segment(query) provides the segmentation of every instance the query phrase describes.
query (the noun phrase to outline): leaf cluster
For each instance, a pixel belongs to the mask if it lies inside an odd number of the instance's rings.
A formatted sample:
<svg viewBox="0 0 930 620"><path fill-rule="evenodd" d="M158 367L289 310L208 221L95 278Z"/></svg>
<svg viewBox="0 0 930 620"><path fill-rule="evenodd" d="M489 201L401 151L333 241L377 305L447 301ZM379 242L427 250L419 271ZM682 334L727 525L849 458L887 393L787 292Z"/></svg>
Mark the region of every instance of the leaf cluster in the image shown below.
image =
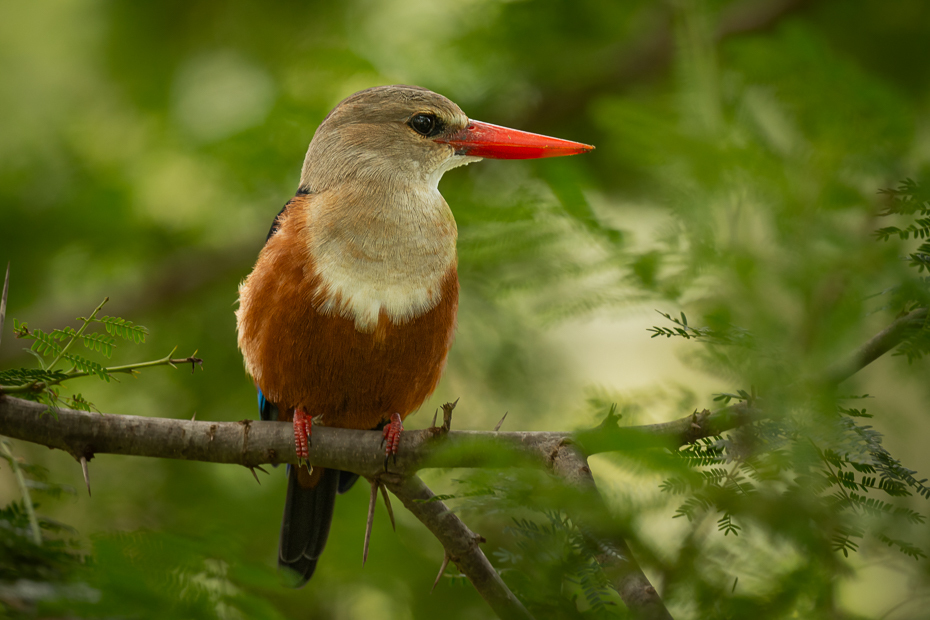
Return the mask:
<svg viewBox="0 0 930 620"><path fill-rule="evenodd" d="M7 617L3 612L13 613L13 617L31 617L41 600L60 597L71 598L85 594L88 589L81 584L75 584L72 577L74 572L86 559L75 537L77 532L65 524L40 516L33 522L35 511L41 506L31 498L36 492L52 498L75 494L74 488L49 481L47 469L19 460L14 464L12 453L5 451L0 454L11 467L15 466L27 484L20 501L12 501L0 509L0 586L5 590L0 602L0 616ZM41 540L36 540L33 526L37 529ZM39 589L34 584L42 584Z"/></svg>
<svg viewBox="0 0 930 620"><path fill-rule="evenodd" d="M749 348L753 346L750 333L746 330L736 326L728 325L717 327L706 326L696 327L689 325L686 314L682 311L679 318L671 316L671 314L656 310L657 312L675 325L675 327L654 326L646 330L652 334L651 338L662 336L667 338L680 337L686 340L694 340L708 344L717 345L738 345Z"/></svg>
<svg viewBox="0 0 930 620"><path fill-rule="evenodd" d="M34 341L27 351L38 361L39 369L20 368L0 370L0 394L15 394L20 397L45 403L53 410L60 405L84 411L97 411L96 407L80 393L75 393L70 396L61 396L63 382L86 376L93 376L108 383L119 373L134 375L142 368L163 365L175 367L176 363L187 362L195 365L203 362L198 358L172 359L173 351L163 359L119 366L110 366L76 353L72 346L79 341L91 352L96 352L109 359L120 338L138 345L144 343L148 332L147 328L120 317L107 316L97 317L100 310L107 302L108 297L87 317L78 317L82 324L77 330L69 326L47 332L14 319L13 333L17 338ZM71 365L67 371L55 367L62 362ZM102 325L104 332L90 331L91 326Z"/></svg>
<svg viewBox="0 0 930 620"><path fill-rule="evenodd" d="M879 192L887 197L888 205L878 214L883 217L896 217L907 222L901 226L889 226L880 228L873 233L877 240L885 242L895 239L900 241L919 240L919 246L904 257L905 263L919 274L930 273L930 192L925 185L907 177L894 189L884 189ZM891 296L890 306L905 312L930 306L930 276L921 276L899 283L882 292ZM914 363L930 351L930 321L924 320L923 324L914 329L910 329L906 339L893 354L906 357L909 363Z"/></svg>
<svg viewBox="0 0 930 620"><path fill-rule="evenodd" d="M550 509L538 511L545 517L542 521L526 518L513 518L512 524L504 530L513 536L516 550L502 548L492 552L498 570L514 591L537 617L573 618L611 618L626 617L626 610L610 587L596 559L597 551L573 522L562 512Z"/></svg>
<svg viewBox="0 0 930 620"><path fill-rule="evenodd" d="M879 241L887 241L894 238L904 241L914 238L922 241L918 249L907 256L907 262L921 274L924 270L930 271L930 190L925 189L913 179L907 178L894 189L889 188L880 190L880 193L888 197L890 204L878 214L883 217L894 216L906 216L912 221L903 227L891 226L880 228L873 233Z"/></svg>
<svg viewBox="0 0 930 620"><path fill-rule="evenodd" d="M749 522L762 526L764 532L779 529L768 520L771 514L759 508L767 504L783 502L787 505L812 507L804 518L813 519L834 550L846 556L860 548L857 541L867 534L914 559L926 558L926 553L916 542L887 535L891 531L903 531L894 524L922 525L927 521L923 514L894 502L894 498L917 496L930 499L927 482L889 453L881 443L882 435L871 427L857 424L856 419L870 417L866 410L837 405L836 414L816 426L796 417L757 423L725 437L707 438L670 453L687 467L682 473L666 478L659 488L669 495L687 497L674 514L694 523L717 514L717 529L725 536L738 536Z"/></svg>
<svg viewBox="0 0 930 620"><path fill-rule="evenodd" d="M63 538L59 536L77 534L64 524L41 518L39 522L43 534L43 545L36 545L30 536L28 516L22 501L13 501L0 509L0 582L10 582L19 579L26 579L45 582L59 582L65 579L72 568L81 562L82 554L76 540L72 538Z"/></svg>

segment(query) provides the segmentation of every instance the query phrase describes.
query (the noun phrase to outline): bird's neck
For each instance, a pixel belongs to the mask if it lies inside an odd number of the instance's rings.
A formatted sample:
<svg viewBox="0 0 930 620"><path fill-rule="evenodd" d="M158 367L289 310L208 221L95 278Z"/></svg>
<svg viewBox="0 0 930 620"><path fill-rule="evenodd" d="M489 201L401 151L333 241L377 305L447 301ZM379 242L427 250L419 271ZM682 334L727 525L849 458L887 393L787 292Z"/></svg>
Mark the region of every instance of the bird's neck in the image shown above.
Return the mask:
<svg viewBox="0 0 930 620"><path fill-rule="evenodd" d="M429 311L440 302L443 279L455 274L457 226L447 204L435 188L420 184L415 186L397 187L379 185L377 189L364 187L340 188L313 195L304 214L306 248L321 282L314 304L320 311L353 319L359 331L372 332L383 315L396 324L403 324Z"/></svg>

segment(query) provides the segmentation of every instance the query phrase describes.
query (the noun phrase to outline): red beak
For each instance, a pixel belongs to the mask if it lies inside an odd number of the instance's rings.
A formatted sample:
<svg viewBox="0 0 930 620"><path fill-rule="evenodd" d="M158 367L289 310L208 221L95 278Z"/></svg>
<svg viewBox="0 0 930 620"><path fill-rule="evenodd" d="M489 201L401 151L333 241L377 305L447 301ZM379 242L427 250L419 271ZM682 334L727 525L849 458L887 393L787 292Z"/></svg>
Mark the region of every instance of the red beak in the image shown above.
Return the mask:
<svg viewBox="0 0 930 620"><path fill-rule="evenodd" d="M450 136L436 139L436 142L445 143L454 147L456 154L477 157L499 159L531 159L572 155L586 152L596 148L589 145L517 130L477 121L471 121L464 129Z"/></svg>

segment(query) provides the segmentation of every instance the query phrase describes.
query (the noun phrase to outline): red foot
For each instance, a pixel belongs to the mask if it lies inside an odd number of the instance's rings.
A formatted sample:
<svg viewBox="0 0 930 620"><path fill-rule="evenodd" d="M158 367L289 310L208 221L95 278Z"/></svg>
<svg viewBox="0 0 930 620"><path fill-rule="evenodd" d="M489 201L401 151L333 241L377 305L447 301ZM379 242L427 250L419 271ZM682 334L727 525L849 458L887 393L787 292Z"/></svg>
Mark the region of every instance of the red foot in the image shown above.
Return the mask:
<svg viewBox="0 0 930 620"><path fill-rule="evenodd" d="M309 447L312 428L312 420L303 409L297 408L294 413L293 425L296 449L298 460L303 460L309 458Z"/></svg>
<svg viewBox="0 0 930 620"><path fill-rule="evenodd" d="M382 443L385 447L385 466L386 468L388 458L393 455L396 463L396 456L403 427L401 418L398 413L394 413L391 417L391 422L383 428L383 438Z"/></svg>

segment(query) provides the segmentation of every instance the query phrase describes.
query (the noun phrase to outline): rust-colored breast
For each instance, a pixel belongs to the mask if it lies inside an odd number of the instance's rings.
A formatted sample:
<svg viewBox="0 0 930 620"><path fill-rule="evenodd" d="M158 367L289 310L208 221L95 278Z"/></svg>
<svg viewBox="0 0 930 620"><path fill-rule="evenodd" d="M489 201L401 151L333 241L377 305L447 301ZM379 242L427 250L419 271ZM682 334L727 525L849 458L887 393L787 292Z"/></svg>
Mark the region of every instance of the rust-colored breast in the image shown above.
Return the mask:
<svg viewBox="0 0 930 620"><path fill-rule="evenodd" d="M361 333L350 318L320 313L315 306L320 279L301 235L301 225L292 208L280 218L280 229L265 245L254 270L240 288L240 308L237 313L240 345L249 369L266 398L278 405L283 415L289 418L295 406L304 408L311 416L321 415L324 425L358 429L373 429L396 412L404 417L416 410L434 390L440 378L453 337L458 299L458 280L454 263L442 281L437 306L405 323L395 325L383 311L373 333Z"/></svg>

